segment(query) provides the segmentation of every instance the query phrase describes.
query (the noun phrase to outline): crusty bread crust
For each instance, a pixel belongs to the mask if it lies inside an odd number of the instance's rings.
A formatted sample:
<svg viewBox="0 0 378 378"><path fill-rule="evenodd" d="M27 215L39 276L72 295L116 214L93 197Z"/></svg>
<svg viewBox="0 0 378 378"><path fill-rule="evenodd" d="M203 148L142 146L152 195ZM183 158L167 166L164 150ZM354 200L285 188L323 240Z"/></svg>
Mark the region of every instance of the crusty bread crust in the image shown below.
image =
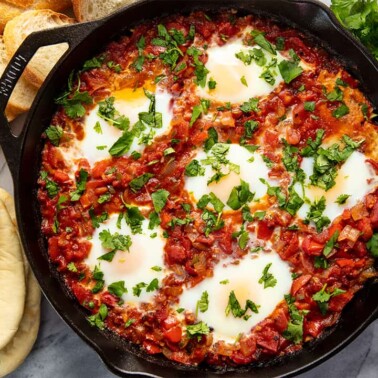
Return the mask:
<svg viewBox="0 0 378 378"><path fill-rule="evenodd" d="M44 9L45 10L33 10L24 12L7 23L4 32L4 41L8 58L13 55L26 37L33 32L46 29L72 24L75 21L65 15ZM41 47L34 56L26 68L24 73L25 77L34 87L39 88L50 71L69 46L66 44L58 44L56 45Z"/></svg>
<svg viewBox="0 0 378 378"><path fill-rule="evenodd" d="M0 0L0 34L2 33L5 27L6 23L26 10L37 9L50 9L54 11L59 12L63 11L69 8L72 4L71 0Z"/></svg>
<svg viewBox="0 0 378 378"><path fill-rule="evenodd" d="M81 22L85 21L89 21L103 17L104 17L121 7L132 3L137 0L106 0L108 1L100 0L72 0L74 13L77 20Z"/></svg>

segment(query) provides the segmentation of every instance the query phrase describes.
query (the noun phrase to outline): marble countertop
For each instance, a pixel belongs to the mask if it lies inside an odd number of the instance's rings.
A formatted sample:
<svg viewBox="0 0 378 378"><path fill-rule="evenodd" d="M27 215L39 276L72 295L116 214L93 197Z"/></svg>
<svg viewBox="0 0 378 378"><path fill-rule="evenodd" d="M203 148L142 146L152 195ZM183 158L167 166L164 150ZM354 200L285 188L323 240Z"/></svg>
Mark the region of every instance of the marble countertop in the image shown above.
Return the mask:
<svg viewBox="0 0 378 378"><path fill-rule="evenodd" d="M110 378L116 376L110 373L94 351L75 334L61 319L44 297L42 303L41 325L38 338L32 351L25 361L14 373L10 374L7 378L87 378ZM377 378L378 365L377 361L378 355L378 321L368 327L358 338L336 355L319 366L297 377L302 378L316 378L320 377L335 378ZM13 188L11 177L5 162L4 156L0 148L0 186L12 192ZM322 1L329 4L329 0Z"/></svg>

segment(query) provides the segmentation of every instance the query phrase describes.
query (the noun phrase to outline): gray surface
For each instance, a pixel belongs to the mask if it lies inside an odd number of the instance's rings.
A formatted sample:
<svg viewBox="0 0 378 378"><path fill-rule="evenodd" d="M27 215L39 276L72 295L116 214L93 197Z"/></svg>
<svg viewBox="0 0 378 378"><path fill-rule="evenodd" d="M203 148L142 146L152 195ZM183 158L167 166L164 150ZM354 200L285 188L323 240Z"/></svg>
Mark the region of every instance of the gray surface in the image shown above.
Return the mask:
<svg viewBox="0 0 378 378"><path fill-rule="evenodd" d="M8 375L9 378L100 378L116 377L109 372L93 350L89 347L62 321L45 299L42 300L42 316L40 332L36 343L31 353L25 361L13 374ZM358 338L342 351L328 361L306 373L299 375L300 378L378 378L378 322L374 322ZM12 187L9 172L5 166L3 155L0 149L0 186L12 191ZM322 1L329 4L328 0Z"/></svg>

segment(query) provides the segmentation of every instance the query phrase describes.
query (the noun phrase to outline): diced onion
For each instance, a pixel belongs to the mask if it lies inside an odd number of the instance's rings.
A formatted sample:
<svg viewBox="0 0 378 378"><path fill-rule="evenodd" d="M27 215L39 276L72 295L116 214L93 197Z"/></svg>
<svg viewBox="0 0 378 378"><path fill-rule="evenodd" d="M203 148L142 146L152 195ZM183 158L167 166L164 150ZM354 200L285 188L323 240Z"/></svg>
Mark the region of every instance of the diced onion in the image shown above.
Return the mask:
<svg viewBox="0 0 378 378"><path fill-rule="evenodd" d="M353 242L354 243L355 243L360 235L360 231L359 230L354 228L349 225L348 225L344 227L340 234L338 238L339 241L348 240Z"/></svg>

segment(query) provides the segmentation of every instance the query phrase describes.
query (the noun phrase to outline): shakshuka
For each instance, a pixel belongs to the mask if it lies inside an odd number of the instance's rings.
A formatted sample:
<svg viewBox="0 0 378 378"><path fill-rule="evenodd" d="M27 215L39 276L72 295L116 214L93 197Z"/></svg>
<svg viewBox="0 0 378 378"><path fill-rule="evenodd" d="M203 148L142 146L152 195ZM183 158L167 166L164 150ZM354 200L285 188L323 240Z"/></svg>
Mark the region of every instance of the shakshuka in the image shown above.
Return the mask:
<svg viewBox="0 0 378 378"><path fill-rule="evenodd" d="M378 135L372 105L361 91L358 81L345 70L340 62L300 31L252 15L244 16L231 11L218 14L195 12L188 16L176 15L145 22L114 42L70 75L67 87L56 100L57 110L45 132L38 194L42 217L42 231L47 240L50 259L79 303L88 310L88 323L97 328L110 330L151 354L162 354L169 359L185 365L204 364L225 367L264 361L300 350L304 343L315 339L338 321L343 308L368 279L377 276L373 260L378 256Z"/></svg>

